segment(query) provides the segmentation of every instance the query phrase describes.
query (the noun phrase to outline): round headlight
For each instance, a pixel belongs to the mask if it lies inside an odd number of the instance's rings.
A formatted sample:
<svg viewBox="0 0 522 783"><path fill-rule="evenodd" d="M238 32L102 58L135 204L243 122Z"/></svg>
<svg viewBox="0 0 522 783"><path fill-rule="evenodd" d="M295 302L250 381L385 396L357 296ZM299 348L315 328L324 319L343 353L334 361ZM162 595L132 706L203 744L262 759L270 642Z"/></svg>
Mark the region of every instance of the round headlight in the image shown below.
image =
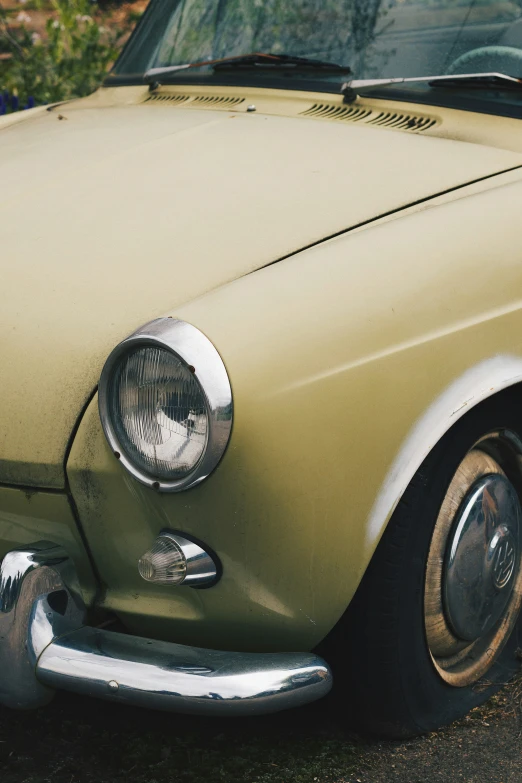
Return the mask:
<svg viewBox="0 0 522 783"><path fill-rule="evenodd" d="M107 439L116 456L136 479L161 491L176 491L187 488L204 479L216 466L224 452L229 438L232 420L232 395L227 373L219 354L207 338L193 326L170 318L163 318L146 325L121 343L109 356L100 378L99 401L101 421Z"/></svg>
<svg viewBox="0 0 522 783"><path fill-rule="evenodd" d="M208 429L208 416L205 396L193 374L174 354L162 348L147 346L130 351L125 355L113 374L109 399L110 415L123 450L142 471L153 477L169 480L185 477L195 469L205 451Z"/></svg>

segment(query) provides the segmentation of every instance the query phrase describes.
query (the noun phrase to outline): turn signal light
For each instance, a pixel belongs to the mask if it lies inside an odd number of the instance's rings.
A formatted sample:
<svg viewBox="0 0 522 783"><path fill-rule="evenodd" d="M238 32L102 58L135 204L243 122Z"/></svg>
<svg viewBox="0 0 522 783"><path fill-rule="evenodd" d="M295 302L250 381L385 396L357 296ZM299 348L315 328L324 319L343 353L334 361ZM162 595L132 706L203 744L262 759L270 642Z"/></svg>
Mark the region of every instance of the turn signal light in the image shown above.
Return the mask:
<svg viewBox="0 0 522 783"><path fill-rule="evenodd" d="M138 567L140 575L147 581L167 585L180 585L186 577L187 566L186 559L180 546L172 538L165 536L159 536L151 548L139 560Z"/></svg>
<svg viewBox="0 0 522 783"><path fill-rule="evenodd" d="M141 557L138 563L138 570L144 580L158 584L174 586L178 585L203 586L209 586L215 583L219 577L217 561L199 545L171 531L166 531L161 532L150 549Z"/></svg>

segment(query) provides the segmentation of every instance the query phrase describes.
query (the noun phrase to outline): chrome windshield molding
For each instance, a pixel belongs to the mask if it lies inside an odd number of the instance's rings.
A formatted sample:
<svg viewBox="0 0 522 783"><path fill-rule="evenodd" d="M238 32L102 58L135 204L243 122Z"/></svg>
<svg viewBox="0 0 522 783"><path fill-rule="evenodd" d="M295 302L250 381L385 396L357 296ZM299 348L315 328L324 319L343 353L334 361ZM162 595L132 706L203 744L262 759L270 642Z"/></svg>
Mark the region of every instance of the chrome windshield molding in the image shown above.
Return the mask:
<svg viewBox="0 0 522 783"><path fill-rule="evenodd" d="M233 716L269 713L296 707L320 698L328 693L333 683L330 669L321 658L309 653L238 653L196 648L132 636L99 629L85 627L53 642L40 657L37 668L37 677L47 686L143 707L189 714Z"/></svg>
<svg viewBox="0 0 522 783"><path fill-rule="evenodd" d="M48 703L55 693L39 682L35 673L35 665L40 654L56 635L80 627L83 623L84 608L78 594L74 572L69 559L63 549L49 542L39 542L33 545L9 552L0 564L0 704L14 708L27 709L38 707Z"/></svg>
<svg viewBox="0 0 522 783"><path fill-rule="evenodd" d="M195 486L206 478L217 466L224 454L231 434L233 415L232 390L225 366L217 350L207 337L191 324L172 318L167 317L157 319L143 326L119 344L110 354L101 373L98 393L100 418L105 435L112 450L129 473L141 483L160 492L176 492ZM130 350L142 346L160 347L172 352L196 376L205 398L208 417L208 431L206 447L199 462L191 473L180 479L168 481L147 474L138 468L128 456L119 440L110 413L110 388L113 374L123 356Z"/></svg>

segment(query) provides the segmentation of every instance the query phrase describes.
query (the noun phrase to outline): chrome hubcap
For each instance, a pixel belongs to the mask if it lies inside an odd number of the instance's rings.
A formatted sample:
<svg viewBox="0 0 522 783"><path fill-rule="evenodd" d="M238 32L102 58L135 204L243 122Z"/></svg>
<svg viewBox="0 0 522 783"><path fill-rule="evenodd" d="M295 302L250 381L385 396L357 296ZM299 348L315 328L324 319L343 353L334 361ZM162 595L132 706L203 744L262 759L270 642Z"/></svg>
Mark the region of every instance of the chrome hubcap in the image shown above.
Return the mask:
<svg viewBox="0 0 522 783"><path fill-rule="evenodd" d="M449 625L458 638L468 641L474 641L490 631L501 618L512 594L514 579L520 560L520 527L522 512L519 499L510 481L502 474L492 474L480 478L472 487L461 505L455 520L453 533L448 543L447 556L443 578L443 602Z"/></svg>
<svg viewBox="0 0 522 783"><path fill-rule="evenodd" d="M465 687L475 683L486 674L511 635L522 606L522 504L522 442L514 432L505 429L491 432L475 443L459 465L449 485L438 514L432 536L426 568L424 598L424 618L427 644L434 667L445 682L455 687Z"/></svg>

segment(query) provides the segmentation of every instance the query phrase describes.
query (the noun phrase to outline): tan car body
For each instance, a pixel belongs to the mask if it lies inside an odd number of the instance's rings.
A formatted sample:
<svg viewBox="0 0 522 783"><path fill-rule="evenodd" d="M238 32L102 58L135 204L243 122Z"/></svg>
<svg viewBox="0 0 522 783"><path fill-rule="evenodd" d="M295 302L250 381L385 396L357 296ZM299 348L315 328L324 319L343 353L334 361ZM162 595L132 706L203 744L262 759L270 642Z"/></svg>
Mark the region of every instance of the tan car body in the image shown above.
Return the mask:
<svg viewBox="0 0 522 783"><path fill-rule="evenodd" d="M75 561L87 603L117 614L133 632L191 644L238 650L310 650L325 636L348 606L398 500L425 456L461 415L485 398L522 380L522 253L519 234L522 193L522 137L519 120L430 107L360 99L352 108L333 95L224 88L163 88L152 102L147 89L118 87L51 110L39 109L0 120L2 256L0 455L0 557L14 546L45 538L64 545ZM233 432L226 454L213 474L197 488L174 494L158 494L133 480L112 455L101 429L95 390L103 364L114 345L143 323L167 314L194 324L214 343L226 366L235 398ZM202 540L220 556L224 576L212 589L168 588L143 582L136 561L166 526Z"/></svg>

